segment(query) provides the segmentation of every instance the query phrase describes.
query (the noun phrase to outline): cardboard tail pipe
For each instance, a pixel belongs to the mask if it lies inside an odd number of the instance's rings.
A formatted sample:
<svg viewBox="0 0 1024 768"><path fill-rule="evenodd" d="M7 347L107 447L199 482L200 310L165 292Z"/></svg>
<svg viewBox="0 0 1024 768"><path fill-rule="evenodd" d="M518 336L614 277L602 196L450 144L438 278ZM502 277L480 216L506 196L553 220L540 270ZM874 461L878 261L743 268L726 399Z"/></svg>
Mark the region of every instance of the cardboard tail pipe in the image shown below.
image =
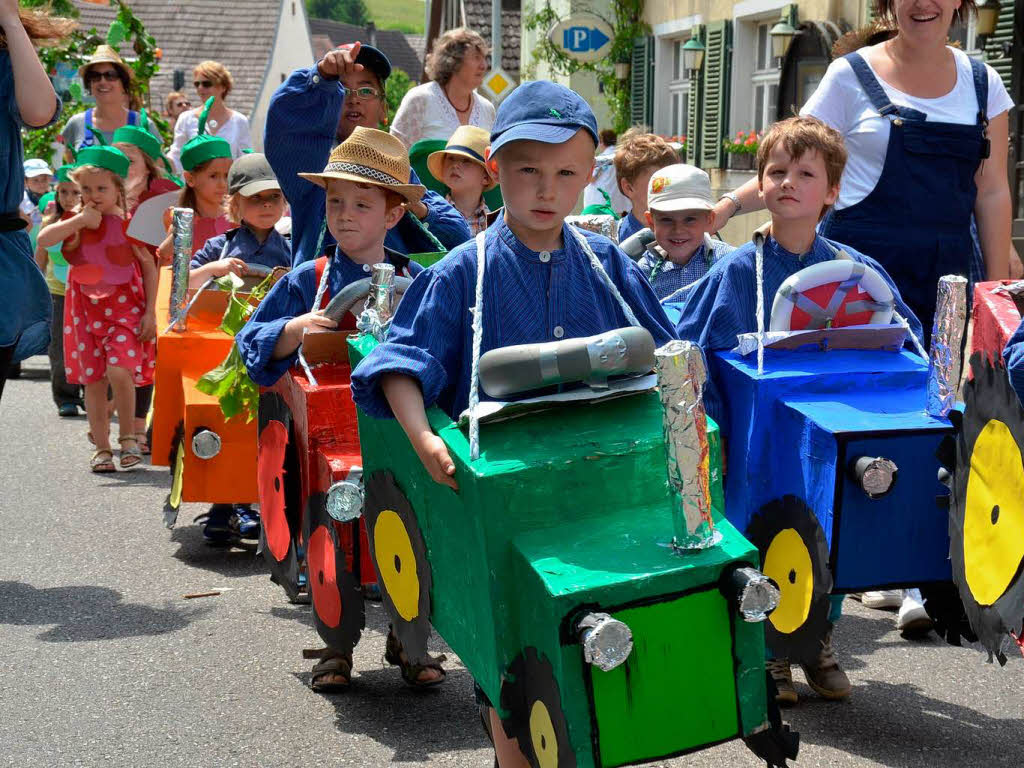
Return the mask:
<svg viewBox="0 0 1024 768"><path fill-rule="evenodd" d="M674 544L678 550L699 550L714 545L722 536L714 530L710 494L710 451L707 433L707 422L702 399L703 386L707 376L702 353L698 345L685 341L672 341L655 351L656 369L663 412L663 430L666 444L668 481L671 493L674 530Z"/></svg>
<svg viewBox="0 0 1024 768"><path fill-rule="evenodd" d="M174 318L173 331L184 332L187 326L187 306L189 275L189 263L192 255L194 212L191 208L176 208L172 209L172 243L173 247L172 268L172 283L169 315Z"/></svg>
<svg viewBox="0 0 1024 768"><path fill-rule="evenodd" d="M940 278L929 355L926 412L935 417L945 418L954 407L961 371L961 350L966 321L966 302L967 280L962 276L948 275Z"/></svg>

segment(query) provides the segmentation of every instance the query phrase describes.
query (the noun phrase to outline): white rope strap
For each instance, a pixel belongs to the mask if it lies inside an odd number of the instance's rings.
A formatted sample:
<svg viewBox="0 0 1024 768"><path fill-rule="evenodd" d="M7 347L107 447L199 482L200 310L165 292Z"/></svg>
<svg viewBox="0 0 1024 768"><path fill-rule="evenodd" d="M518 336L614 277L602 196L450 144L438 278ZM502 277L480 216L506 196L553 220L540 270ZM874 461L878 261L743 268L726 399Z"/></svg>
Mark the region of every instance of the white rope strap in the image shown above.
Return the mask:
<svg viewBox="0 0 1024 768"><path fill-rule="evenodd" d="M332 260L328 257L325 264L310 311L315 312L320 306L328 285L330 271ZM313 373L304 356L301 342L297 352L298 361L302 367L306 375L309 382L312 386L318 386L318 383ZM326 218L322 225L318 240L316 251L319 252L322 245L326 228Z"/></svg>
<svg viewBox="0 0 1024 768"><path fill-rule="evenodd" d="M473 340L470 390L469 395L469 421L470 455L471 461L477 460L480 454L479 435L479 419L477 413L477 406L479 402L479 365L481 353L483 308L483 291L486 256L485 239L485 230L476 235L477 257L477 276L472 324Z"/></svg>
<svg viewBox="0 0 1024 768"><path fill-rule="evenodd" d="M765 236L760 232L755 232L754 239L756 248L755 261L756 285L756 303L755 312L757 327L757 375L763 374L764 366L764 296L763 273L764 249Z"/></svg>
<svg viewBox="0 0 1024 768"><path fill-rule="evenodd" d="M575 227L570 225L566 228L572 232L580 246L589 259L592 267L598 274L622 310L628 322L633 326L641 325L631 308L622 296L618 288L604 269L585 236Z"/></svg>

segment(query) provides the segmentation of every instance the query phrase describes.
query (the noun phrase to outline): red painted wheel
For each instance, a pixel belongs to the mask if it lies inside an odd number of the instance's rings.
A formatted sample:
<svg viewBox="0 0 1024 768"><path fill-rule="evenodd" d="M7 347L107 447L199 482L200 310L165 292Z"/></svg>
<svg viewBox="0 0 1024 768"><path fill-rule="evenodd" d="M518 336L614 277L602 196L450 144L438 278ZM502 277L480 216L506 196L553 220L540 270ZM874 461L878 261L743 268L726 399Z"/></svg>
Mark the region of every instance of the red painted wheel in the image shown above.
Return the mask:
<svg viewBox="0 0 1024 768"><path fill-rule="evenodd" d="M270 566L272 580L281 585L292 601L299 596L299 566L298 549L300 545L301 519L301 484L297 448L294 443L293 419L287 405L281 396L274 392L265 392L260 395L257 477L261 515L260 550Z"/></svg>

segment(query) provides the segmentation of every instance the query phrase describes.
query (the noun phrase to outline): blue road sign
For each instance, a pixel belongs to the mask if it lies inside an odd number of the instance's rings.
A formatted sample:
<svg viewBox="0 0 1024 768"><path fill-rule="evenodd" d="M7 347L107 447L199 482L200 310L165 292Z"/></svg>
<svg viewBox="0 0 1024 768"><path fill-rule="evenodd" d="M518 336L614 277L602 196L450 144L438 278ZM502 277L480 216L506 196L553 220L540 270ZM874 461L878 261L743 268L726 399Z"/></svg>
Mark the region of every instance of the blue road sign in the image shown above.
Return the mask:
<svg viewBox="0 0 1024 768"><path fill-rule="evenodd" d="M611 40L600 28L581 26L577 25L569 27L563 30L563 46L566 50L578 53L598 50Z"/></svg>

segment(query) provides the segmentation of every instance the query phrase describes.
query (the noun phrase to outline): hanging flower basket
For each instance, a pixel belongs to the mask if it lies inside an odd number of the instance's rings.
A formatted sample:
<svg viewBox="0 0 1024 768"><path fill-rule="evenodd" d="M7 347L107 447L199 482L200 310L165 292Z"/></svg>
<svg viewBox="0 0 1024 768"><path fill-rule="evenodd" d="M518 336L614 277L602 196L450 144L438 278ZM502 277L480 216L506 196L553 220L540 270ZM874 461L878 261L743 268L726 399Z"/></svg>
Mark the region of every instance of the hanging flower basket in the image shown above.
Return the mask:
<svg viewBox="0 0 1024 768"><path fill-rule="evenodd" d="M751 170L755 167L756 157L761 137L755 130L745 131L737 131L736 137L728 137L723 140L723 147L728 156L728 167L733 170Z"/></svg>

